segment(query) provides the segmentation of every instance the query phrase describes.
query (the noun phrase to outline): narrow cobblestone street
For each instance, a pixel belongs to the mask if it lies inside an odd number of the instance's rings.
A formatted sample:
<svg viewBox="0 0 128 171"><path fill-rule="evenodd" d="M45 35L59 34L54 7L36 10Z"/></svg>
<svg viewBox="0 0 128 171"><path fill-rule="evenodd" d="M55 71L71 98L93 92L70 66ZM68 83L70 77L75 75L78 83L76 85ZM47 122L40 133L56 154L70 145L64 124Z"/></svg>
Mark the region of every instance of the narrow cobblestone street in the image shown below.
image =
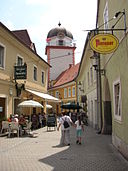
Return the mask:
<svg viewBox="0 0 128 171"><path fill-rule="evenodd" d="M47 127L34 131L35 135L35 138L27 137L14 138L0 137L0 171L53 171L51 170L58 171L98 171L128 171L128 163L122 156L114 147L111 143L111 136L107 135L100 135L96 134L95 130L89 127L86 127L84 132L82 145L75 145L75 129L71 128L71 147L67 146L61 147L59 145L60 136L60 132L56 131L51 131L47 132Z"/></svg>

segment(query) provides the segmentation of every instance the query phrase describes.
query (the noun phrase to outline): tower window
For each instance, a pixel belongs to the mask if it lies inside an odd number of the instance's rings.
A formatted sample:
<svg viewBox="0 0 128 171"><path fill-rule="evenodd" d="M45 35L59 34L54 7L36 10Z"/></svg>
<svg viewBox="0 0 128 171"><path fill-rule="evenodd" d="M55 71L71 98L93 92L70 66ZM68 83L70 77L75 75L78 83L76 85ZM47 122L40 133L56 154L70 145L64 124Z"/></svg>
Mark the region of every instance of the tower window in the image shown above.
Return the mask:
<svg viewBox="0 0 128 171"><path fill-rule="evenodd" d="M62 46L64 45L64 41L63 40L59 40L58 43L61 47Z"/></svg>

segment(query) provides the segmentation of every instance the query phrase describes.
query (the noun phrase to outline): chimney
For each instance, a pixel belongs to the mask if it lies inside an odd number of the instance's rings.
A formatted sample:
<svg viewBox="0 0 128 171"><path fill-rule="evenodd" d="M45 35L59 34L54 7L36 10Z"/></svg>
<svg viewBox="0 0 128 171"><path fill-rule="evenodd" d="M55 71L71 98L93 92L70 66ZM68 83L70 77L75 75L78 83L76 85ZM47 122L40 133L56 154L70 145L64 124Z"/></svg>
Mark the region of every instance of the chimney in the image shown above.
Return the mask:
<svg viewBox="0 0 128 171"><path fill-rule="evenodd" d="M72 64L69 64L69 70L72 66Z"/></svg>

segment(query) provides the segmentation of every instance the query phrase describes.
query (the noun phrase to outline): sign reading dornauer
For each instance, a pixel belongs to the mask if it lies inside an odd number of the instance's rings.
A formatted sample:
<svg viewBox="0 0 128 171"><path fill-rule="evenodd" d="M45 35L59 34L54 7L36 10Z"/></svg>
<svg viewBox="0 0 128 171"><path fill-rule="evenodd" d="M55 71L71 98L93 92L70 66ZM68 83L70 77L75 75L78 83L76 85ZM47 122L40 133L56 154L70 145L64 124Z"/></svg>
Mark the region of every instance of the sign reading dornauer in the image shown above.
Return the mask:
<svg viewBox="0 0 128 171"><path fill-rule="evenodd" d="M119 42L118 38L111 34L98 34L93 37L92 38L90 41L90 45L93 51L94 49L94 51L102 54L106 54L114 52L118 47L119 43Z"/></svg>

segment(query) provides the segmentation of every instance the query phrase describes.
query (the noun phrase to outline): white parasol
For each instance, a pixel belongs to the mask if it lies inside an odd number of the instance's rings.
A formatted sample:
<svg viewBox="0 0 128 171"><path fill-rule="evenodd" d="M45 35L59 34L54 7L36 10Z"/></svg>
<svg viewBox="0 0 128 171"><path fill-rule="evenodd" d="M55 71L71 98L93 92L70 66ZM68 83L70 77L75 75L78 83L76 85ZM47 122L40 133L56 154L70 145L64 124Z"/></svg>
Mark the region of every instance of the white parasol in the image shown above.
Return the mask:
<svg viewBox="0 0 128 171"><path fill-rule="evenodd" d="M36 101L32 100L28 100L24 101L18 104L18 107L30 107L30 121L31 119L31 108L34 107L39 107L43 108L43 105Z"/></svg>
<svg viewBox="0 0 128 171"><path fill-rule="evenodd" d="M27 100L25 101L24 101L18 104L18 107L39 107L43 108L43 107L39 102L32 100Z"/></svg>
<svg viewBox="0 0 128 171"><path fill-rule="evenodd" d="M46 108L49 109L53 108L52 107L51 105L47 104L46 103Z"/></svg>

